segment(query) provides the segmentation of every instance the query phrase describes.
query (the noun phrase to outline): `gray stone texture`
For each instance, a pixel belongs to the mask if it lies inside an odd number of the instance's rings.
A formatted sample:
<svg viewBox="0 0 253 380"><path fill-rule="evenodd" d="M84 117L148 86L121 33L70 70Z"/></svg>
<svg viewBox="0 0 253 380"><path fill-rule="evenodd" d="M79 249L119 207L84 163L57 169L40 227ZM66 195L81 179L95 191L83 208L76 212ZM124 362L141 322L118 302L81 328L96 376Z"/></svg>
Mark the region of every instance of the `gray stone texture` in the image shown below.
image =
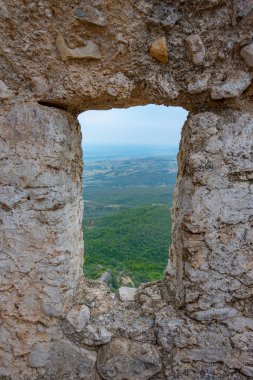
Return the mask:
<svg viewBox="0 0 253 380"><path fill-rule="evenodd" d="M99 349L98 354L98 360L97 364L98 370L103 379L110 380L110 379L119 380L148 380L153 375L160 371L162 367L160 358L157 351L154 346L146 343L139 343L124 339L116 339L118 338L112 340L109 344Z"/></svg>
<svg viewBox="0 0 253 380"><path fill-rule="evenodd" d="M44 1L0 0L1 43L0 72L0 312L0 380L99 380L103 379L152 380L240 380L253 377L253 312L252 301L253 267L252 263L253 179L252 137L253 133L252 96L252 0L234 0L233 5L223 0L175 0L166 2L161 0L78 1ZM179 167L173 210L173 243L170 249L171 258L163 281L141 286L136 292L134 301L123 302L104 284L83 279L82 194L82 160L80 128L76 120L79 111L143 105L150 103L185 107L190 113L184 126L178 159Z"/></svg>

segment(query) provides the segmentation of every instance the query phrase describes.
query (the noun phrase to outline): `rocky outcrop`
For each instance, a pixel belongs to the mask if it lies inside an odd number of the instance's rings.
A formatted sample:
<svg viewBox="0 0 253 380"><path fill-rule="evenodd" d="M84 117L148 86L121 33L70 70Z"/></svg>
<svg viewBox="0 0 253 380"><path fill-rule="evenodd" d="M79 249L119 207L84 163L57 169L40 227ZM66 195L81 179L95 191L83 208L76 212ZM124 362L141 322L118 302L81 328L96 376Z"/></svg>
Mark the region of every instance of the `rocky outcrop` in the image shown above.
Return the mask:
<svg viewBox="0 0 253 380"><path fill-rule="evenodd" d="M0 122L0 301L0 380L53 380L147 379L154 380L177 379L222 379L239 380L253 377L252 345L253 339L252 280L252 181L253 177L252 148L252 1L234 0L232 8L225 0L178 0L167 2L156 0L74 2L0 0L1 35ZM75 117L81 110L144 105L150 103L184 107L191 112L184 127L178 158L179 169L173 209L173 241L165 279L159 282L143 285L139 289L117 296L104 284L83 279L82 196L82 158L80 129Z"/></svg>

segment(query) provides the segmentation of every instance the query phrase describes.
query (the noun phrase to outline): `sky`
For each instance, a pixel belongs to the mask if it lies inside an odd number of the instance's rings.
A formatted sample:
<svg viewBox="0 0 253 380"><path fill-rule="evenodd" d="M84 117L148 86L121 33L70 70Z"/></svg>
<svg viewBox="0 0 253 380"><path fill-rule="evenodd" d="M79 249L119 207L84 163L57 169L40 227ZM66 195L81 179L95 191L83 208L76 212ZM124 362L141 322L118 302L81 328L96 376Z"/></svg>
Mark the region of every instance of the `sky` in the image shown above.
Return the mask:
<svg viewBox="0 0 253 380"><path fill-rule="evenodd" d="M187 116L187 111L179 107L171 107L152 105L133 107L126 109L113 109L104 111L87 111L80 114L78 118L81 125L83 138L83 143L91 145L130 145L134 144L139 145L159 145L178 146L180 139L180 135L182 127Z"/></svg>

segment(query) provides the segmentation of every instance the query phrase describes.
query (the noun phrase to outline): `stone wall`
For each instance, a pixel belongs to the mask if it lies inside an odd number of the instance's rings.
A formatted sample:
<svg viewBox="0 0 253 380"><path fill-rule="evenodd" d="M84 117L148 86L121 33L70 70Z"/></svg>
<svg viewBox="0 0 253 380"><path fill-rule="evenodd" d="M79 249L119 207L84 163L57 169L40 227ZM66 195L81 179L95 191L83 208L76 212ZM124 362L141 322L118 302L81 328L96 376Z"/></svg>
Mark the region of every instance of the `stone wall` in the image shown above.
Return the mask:
<svg viewBox="0 0 253 380"><path fill-rule="evenodd" d="M234 379L253 378L252 238L253 208L253 147L252 87L253 47L252 36L253 0L186 0L143 0L50 1L0 0L1 39L0 74L0 303L0 380L97 380ZM76 119L78 111L148 104L181 105L191 112L183 129L179 157L179 168L173 212L174 226L170 260L163 281L141 286L131 301L122 301L104 285L82 278L82 162L80 129Z"/></svg>

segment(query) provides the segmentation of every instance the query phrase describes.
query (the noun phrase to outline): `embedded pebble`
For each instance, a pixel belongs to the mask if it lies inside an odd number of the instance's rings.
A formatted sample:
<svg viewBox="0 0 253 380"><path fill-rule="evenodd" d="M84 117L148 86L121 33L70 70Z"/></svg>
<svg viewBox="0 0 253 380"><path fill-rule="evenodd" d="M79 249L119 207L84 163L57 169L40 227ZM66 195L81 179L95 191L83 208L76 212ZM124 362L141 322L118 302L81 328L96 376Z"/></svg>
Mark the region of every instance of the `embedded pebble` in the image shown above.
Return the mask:
<svg viewBox="0 0 253 380"><path fill-rule="evenodd" d="M188 91L193 94L198 94L206 90L207 90L208 86L208 81L210 77L210 75L203 75L195 78L195 81L188 84Z"/></svg>
<svg viewBox="0 0 253 380"><path fill-rule="evenodd" d="M107 24L107 18L105 14L93 7L89 5L84 5L77 7L75 13L75 17L80 20L100 26L106 26Z"/></svg>
<svg viewBox="0 0 253 380"><path fill-rule="evenodd" d="M80 305L71 309L67 315L66 318L71 324L75 329L75 331L79 332L85 327L88 322L90 317L90 313L89 308L85 305Z"/></svg>
<svg viewBox="0 0 253 380"><path fill-rule="evenodd" d="M188 53L192 61L195 65L201 65L205 57L205 48L201 38L199 35L192 35L188 37L185 40Z"/></svg>
<svg viewBox="0 0 253 380"><path fill-rule="evenodd" d="M166 64L168 61L168 54L166 41L165 37L161 37L153 42L150 49L150 53L152 56L153 57L160 62Z"/></svg>
<svg viewBox="0 0 253 380"><path fill-rule="evenodd" d="M74 59L101 59L101 54L99 48L95 43L91 41L87 41L86 45L81 47L79 47L72 49L68 48L66 44L62 35L58 35L56 39L56 46L59 53L63 61Z"/></svg>
<svg viewBox="0 0 253 380"><path fill-rule="evenodd" d="M50 344L47 342L37 342L32 348L31 352L29 356L29 362L31 366L31 367L36 368L42 367L46 365L49 358L49 356Z"/></svg>

